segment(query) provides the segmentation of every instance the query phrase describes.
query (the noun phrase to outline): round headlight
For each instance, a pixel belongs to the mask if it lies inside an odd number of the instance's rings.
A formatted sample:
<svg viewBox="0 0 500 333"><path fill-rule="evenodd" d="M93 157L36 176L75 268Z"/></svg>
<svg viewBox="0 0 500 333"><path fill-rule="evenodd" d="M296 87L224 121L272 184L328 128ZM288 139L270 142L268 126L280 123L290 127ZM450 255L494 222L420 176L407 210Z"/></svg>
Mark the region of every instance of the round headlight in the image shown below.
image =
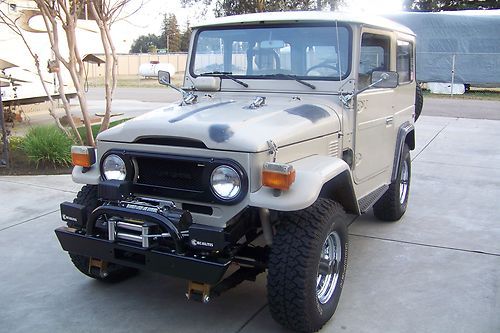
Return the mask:
<svg viewBox="0 0 500 333"><path fill-rule="evenodd" d="M233 199L237 197L241 190L242 184L241 179L239 175L235 169L229 166L225 165L221 165L214 169L211 176L211 185L215 194L221 199L225 200L229 200Z"/></svg>
<svg viewBox="0 0 500 333"><path fill-rule="evenodd" d="M126 165L122 158L114 154L109 154L105 159L102 165L104 177L108 180L124 180L126 177Z"/></svg>

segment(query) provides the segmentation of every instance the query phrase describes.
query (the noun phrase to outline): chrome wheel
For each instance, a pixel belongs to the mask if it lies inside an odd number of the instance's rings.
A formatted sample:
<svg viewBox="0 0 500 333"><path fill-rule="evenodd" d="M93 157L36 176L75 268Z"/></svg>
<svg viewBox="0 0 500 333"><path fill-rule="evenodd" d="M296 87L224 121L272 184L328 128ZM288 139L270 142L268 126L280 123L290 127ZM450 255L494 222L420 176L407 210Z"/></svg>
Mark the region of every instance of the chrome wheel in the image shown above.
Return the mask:
<svg viewBox="0 0 500 333"><path fill-rule="evenodd" d="M401 169L400 186L399 185L400 193L400 204L404 204L406 200L408 190L409 180L409 171L408 164L406 160L402 161Z"/></svg>
<svg viewBox="0 0 500 333"><path fill-rule="evenodd" d="M322 305L328 302L333 294L339 278L340 264L342 253L341 241L337 232L333 231L328 236L324 242L320 256L320 260L318 268L316 291L318 300Z"/></svg>

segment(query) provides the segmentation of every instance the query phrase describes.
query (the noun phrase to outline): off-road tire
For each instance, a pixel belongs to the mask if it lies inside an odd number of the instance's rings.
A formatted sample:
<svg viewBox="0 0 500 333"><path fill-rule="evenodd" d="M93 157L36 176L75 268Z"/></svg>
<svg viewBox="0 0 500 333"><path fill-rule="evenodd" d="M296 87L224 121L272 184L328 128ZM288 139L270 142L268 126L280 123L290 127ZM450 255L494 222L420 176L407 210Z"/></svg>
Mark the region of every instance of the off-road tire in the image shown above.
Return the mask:
<svg viewBox="0 0 500 333"><path fill-rule="evenodd" d="M100 273L100 270L95 268L89 269L89 258L87 257L72 253L68 253L72 262L79 271L85 275L98 280L108 282L118 282L136 274L138 270L131 268L125 267L111 263L108 264L107 275L103 277ZM97 186L93 185L85 185L78 193L76 198L72 202L87 206L87 215L88 217L99 204Z"/></svg>
<svg viewBox="0 0 500 333"><path fill-rule="evenodd" d="M295 331L308 332L314 332L318 330L331 318L338 304L346 273L348 248L347 219L343 208L339 203L326 199L320 198L312 206L299 211L283 213L280 218L276 234L273 239L270 256L267 283L269 307L273 318L282 325ZM320 257L326 240L334 231L340 238L341 255L338 264L338 276L333 293L324 304L320 303L317 292L317 281Z"/></svg>
<svg viewBox="0 0 500 333"><path fill-rule="evenodd" d="M422 89L418 83L417 83L416 87L415 100L415 117L414 121L418 121L416 120L420 117L423 107L423 93Z"/></svg>
<svg viewBox="0 0 500 333"><path fill-rule="evenodd" d="M410 187L411 173L411 164L410 151L408 145L405 143L400 160L396 178L390 185L388 189L380 199L373 206L374 215L379 219L385 221L397 221L403 216L407 208ZM401 194L400 189L403 184L401 183L402 175L405 163L406 163L408 175L406 188L403 188L405 194L403 202L401 202Z"/></svg>
<svg viewBox="0 0 500 333"><path fill-rule="evenodd" d="M73 201L73 203L80 204L86 206L87 216L88 218L92 212L95 208L99 206L98 193L98 187L95 185L84 185L81 190L77 193L77 197Z"/></svg>

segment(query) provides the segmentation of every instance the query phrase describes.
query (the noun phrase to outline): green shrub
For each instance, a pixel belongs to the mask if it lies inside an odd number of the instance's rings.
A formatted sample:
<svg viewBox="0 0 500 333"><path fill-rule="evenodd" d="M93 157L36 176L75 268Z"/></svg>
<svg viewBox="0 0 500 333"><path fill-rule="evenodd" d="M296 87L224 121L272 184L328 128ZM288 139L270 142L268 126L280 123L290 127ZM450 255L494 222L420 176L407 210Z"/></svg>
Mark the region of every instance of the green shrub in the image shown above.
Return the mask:
<svg viewBox="0 0 500 333"><path fill-rule="evenodd" d="M22 146L24 142L24 137L16 136L13 136L9 137L9 143L10 151L17 151L22 149Z"/></svg>
<svg viewBox="0 0 500 333"><path fill-rule="evenodd" d="M51 163L54 167L59 166L67 166L71 165L71 148L73 141L69 138L63 132L53 125L45 126L32 127L28 132L21 147L31 161L35 163L37 168L40 163Z"/></svg>

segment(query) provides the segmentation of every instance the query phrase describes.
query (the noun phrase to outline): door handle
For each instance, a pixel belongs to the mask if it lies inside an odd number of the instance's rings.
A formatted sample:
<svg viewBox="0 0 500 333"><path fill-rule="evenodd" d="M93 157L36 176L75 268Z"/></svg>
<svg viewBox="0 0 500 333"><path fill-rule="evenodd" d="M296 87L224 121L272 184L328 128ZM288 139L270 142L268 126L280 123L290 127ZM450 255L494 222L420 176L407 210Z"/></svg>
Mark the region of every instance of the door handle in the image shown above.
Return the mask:
<svg viewBox="0 0 500 333"><path fill-rule="evenodd" d="M391 117L387 117L386 120L386 125L389 125L393 123L393 116L389 116Z"/></svg>

